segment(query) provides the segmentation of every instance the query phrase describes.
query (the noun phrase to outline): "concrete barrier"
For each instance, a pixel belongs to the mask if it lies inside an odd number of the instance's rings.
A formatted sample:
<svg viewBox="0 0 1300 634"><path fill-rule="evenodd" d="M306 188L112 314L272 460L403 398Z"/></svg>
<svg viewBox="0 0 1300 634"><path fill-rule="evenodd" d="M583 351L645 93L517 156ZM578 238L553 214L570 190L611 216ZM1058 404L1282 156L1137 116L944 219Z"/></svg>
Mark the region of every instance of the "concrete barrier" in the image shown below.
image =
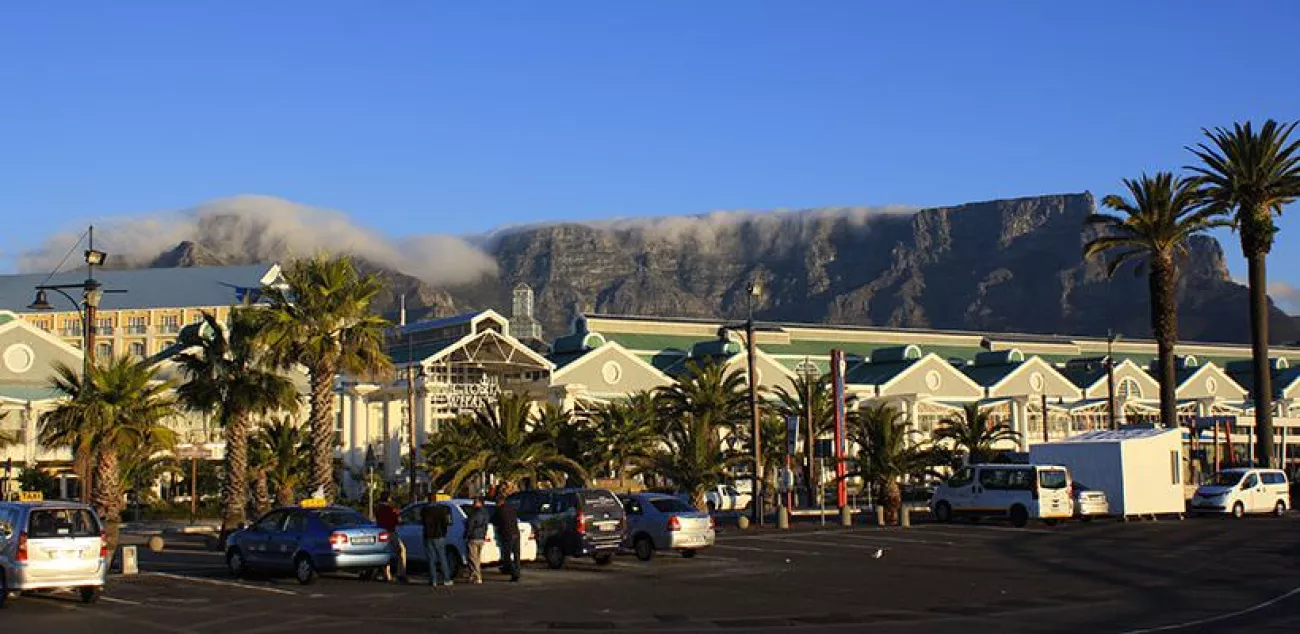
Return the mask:
<svg viewBox="0 0 1300 634"><path fill-rule="evenodd" d="M737 520L737 527L742 530L747 530L750 525L750 521L748 517L744 515L740 515Z"/></svg>
<svg viewBox="0 0 1300 634"><path fill-rule="evenodd" d="M884 507L880 505L876 505L874 508L875 514L875 525L878 527L883 527L886 525L885 520L885 511Z"/></svg>
<svg viewBox="0 0 1300 634"><path fill-rule="evenodd" d="M903 506L900 510L900 514L899 519L901 528L909 528L911 523L910 518L911 509L907 506Z"/></svg>
<svg viewBox="0 0 1300 634"><path fill-rule="evenodd" d="M777 518L777 528L781 530L788 530L790 523L789 512L786 507L783 506L778 509Z"/></svg>
<svg viewBox="0 0 1300 634"><path fill-rule="evenodd" d="M137 546L121 546L122 554L122 575L135 575L139 573Z"/></svg>
<svg viewBox="0 0 1300 634"><path fill-rule="evenodd" d="M847 507L840 507L840 522L842 527L852 527L852 515L851 510Z"/></svg>
<svg viewBox="0 0 1300 634"><path fill-rule="evenodd" d="M157 553L162 552L165 546L165 540L160 535L156 535L149 538L148 545L151 552Z"/></svg>

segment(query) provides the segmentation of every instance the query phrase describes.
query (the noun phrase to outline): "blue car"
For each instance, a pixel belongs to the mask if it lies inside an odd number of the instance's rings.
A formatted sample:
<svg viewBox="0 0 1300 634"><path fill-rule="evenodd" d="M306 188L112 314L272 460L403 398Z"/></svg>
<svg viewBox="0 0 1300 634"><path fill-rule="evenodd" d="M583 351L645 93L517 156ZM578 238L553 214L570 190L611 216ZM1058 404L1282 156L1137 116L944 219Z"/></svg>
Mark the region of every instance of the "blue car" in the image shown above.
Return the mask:
<svg viewBox="0 0 1300 634"><path fill-rule="evenodd" d="M226 559L229 570L236 578L255 570L270 573L292 573L300 584L307 585L314 583L319 573L348 571L361 573L365 578L388 565L390 556L390 534L356 511L345 507L330 506L321 508L288 507L272 510L248 527L231 534L227 540Z"/></svg>

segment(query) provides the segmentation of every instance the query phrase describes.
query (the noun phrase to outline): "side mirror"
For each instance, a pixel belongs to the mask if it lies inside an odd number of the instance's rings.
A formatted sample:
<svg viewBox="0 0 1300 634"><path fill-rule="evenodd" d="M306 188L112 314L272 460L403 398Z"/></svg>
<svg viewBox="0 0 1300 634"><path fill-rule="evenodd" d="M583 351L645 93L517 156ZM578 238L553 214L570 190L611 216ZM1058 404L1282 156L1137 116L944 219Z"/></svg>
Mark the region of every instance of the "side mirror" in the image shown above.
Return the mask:
<svg viewBox="0 0 1300 634"><path fill-rule="evenodd" d="M239 522L235 527L235 531L243 531L249 528L249 522Z"/></svg>

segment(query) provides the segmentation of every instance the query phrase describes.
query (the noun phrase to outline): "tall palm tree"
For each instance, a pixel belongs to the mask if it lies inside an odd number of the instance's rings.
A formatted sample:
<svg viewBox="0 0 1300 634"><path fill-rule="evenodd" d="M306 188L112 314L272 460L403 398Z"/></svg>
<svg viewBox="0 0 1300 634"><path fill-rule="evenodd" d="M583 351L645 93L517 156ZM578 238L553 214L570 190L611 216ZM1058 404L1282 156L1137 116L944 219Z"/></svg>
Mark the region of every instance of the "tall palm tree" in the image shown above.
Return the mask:
<svg viewBox="0 0 1300 634"><path fill-rule="evenodd" d="M652 419L645 416L645 408L631 401L616 401L599 407L591 422L592 435L591 444L595 467L617 479L623 479L627 473L628 467L649 455L658 439Z"/></svg>
<svg viewBox="0 0 1300 634"><path fill-rule="evenodd" d="M298 424L287 415L270 420L256 429L252 435L250 441L252 455L257 456L261 468L265 470L268 488L273 489L277 505L285 506L294 504L298 493L307 481L307 475L312 463L311 444Z"/></svg>
<svg viewBox="0 0 1300 634"><path fill-rule="evenodd" d="M1196 179L1184 179L1167 172L1158 172L1154 176L1142 175L1138 180L1123 180L1131 198L1115 195L1104 196L1102 204L1123 214L1092 213L1084 222L1102 231L1085 245L1083 251L1085 259L1104 252L1114 253L1107 265L1107 275L1111 276L1126 263L1137 262L1139 275L1146 264L1151 305L1151 325L1158 345L1161 424L1169 428L1177 426L1176 412L1174 350L1178 337L1176 290L1179 261L1186 252L1188 240L1193 236L1226 224L1202 204Z"/></svg>
<svg viewBox="0 0 1300 634"><path fill-rule="evenodd" d="M263 416L272 412L297 410L298 395L293 383L270 365L259 337L260 319L249 308L232 310L228 326L224 327L211 312L203 312L201 327L184 329L179 340L184 350L174 358L187 380L176 390L181 403L190 411L212 413L223 430L225 443L221 535L226 535L245 521L248 492L248 437L250 421L254 416Z"/></svg>
<svg viewBox="0 0 1300 634"><path fill-rule="evenodd" d="M689 360L686 365L686 372L672 385L660 388L656 394L661 417L668 419L690 417L708 417L712 424L727 431L745 425L749 419L747 382L740 372L727 372L722 364L709 360L702 364Z"/></svg>
<svg viewBox="0 0 1300 634"><path fill-rule="evenodd" d="M176 402L171 393L175 386L159 379L155 367L144 361L122 356L102 360L91 368L86 378L65 364L56 363L50 387L71 397L41 416L40 443L48 449L72 445L75 451L83 451L92 457L95 465L91 500L105 525L110 545L116 547L124 503L123 486L119 464L121 456L132 453L139 447L153 443L160 447L168 447L174 444L174 433L162 423L176 413Z"/></svg>
<svg viewBox="0 0 1300 634"><path fill-rule="evenodd" d="M789 391L783 386L777 386L775 394L777 398L774 406L783 417L798 416L801 421L801 434L805 436L803 451L806 460L805 481L811 487L817 480L817 476L814 472L816 439L822 435L833 431L834 423L834 401L829 374L814 376L800 374L794 381L794 392ZM812 424L812 434L808 433L810 416Z"/></svg>
<svg viewBox="0 0 1300 634"><path fill-rule="evenodd" d="M855 459L856 470L847 475L864 477L877 493L877 498L884 507L887 522L895 521L902 502L900 479L906 476L916 476L924 474L934 466L934 455L925 441L914 438L902 413L887 403L867 404L847 418L847 439L858 446L858 453Z"/></svg>
<svg viewBox="0 0 1300 634"><path fill-rule="evenodd" d="M544 481L561 486L571 475L585 480L586 472L579 463L560 454L545 429L535 429L530 418L531 400L525 394L504 394L495 406L482 408L474 414L444 425L438 436L425 445L430 474L438 474L434 482L442 482L453 492L473 476L490 477L515 488L525 477L535 484ZM446 464L440 460L452 455L457 462Z"/></svg>
<svg viewBox="0 0 1300 634"><path fill-rule="evenodd" d="M542 406L532 421L533 429L547 436L559 454L572 460L590 470L594 460L592 446L592 426L589 420L575 416L573 412L555 404L548 402Z"/></svg>
<svg viewBox="0 0 1300 634"><path fill-rule="evenodd" d="M1189 149L1202 163L1186 168L1196 174L1209 209L1230 216L1240 236L1242 250L1247 259L1251 325L1257 459L1264 467L1275 464L1273 452L1274 440L1271 412L1272 392L1269 351L1266 259L1278 229L1272 217L1281 214L1283 207L1300 198L1300 139L1292 141L1289 137L1298 122L1280 123L1269 119L1256 130L1250 122L1233 124L1232 130L1220 127L1202 131L1209 141Z"/></svg>
<svg viewBox="0 0 1300 634"><path fill-rule="evenodd" d="M253 429L250 434L248 456L248 472L252 481L252 506L254 515L259 517L271 510L273 501L270 485L270 471L274 464L275 456L270 447L258 441L258 429Z"/></svg>
<svg viewBox="0 0 1300 634"><path fill-rule="evenodd" d="M1004 423L993 422L989 414L981 410L978 404L973 403L963 406L963 416L946 419L941 422L941 427L934 432L933 436L936 441L949 440L956 449L966 451L970 463L984 462L990 458L995 444L1006 441L1018 442L1020 434Z"/></svg>
<svg viewBox="0 0 1300 634"><path fill-rule="evenodd" d="M703 414L663 420L660 429L662 446L649 457L641 459L639 471L671 482L679 489L689 494L693 506L702 510L706 506L705 491L725 480L731 467L753 459L745 453L724 450L721 438L720 425L714 423L710 411Z"/></svg>
<svg viewBox="0 0 1300 634"><path fill-rule="evenodd" d="M332 257L320 256L295 262L284 272L284 285L266 286L262 294L268 306L255 312L261 319L262 336L277 366L286 368L300 364L306 367L310 386L309 426L313 455L308 487L332 499L336 492L333 467L334 445L334 382L339 373L364 374L381 372L391 367L391 360L384 354L383 337L388 322L371 312L371 305L383 285L375 275L360 275L349 256Z"/></svg>

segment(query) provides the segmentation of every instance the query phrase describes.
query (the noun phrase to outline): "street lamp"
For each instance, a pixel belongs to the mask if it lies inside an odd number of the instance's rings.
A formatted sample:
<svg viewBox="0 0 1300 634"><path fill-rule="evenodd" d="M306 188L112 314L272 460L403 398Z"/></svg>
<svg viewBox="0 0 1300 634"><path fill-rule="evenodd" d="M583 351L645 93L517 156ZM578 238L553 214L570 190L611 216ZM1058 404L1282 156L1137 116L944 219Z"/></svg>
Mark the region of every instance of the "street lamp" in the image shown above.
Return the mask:
<svg viewBox="0 0 1300 634"><path fill-rule="evenodd" d="M1114 378L1113 344L1120 339L1120 335L1112 330L1108 329L1107 334L1107 350L1106 363L1108 390L1108 422L1111 430L1117 430L1116 405Z"/></svg>
<svg viewBox="0 0 1300 634"><path fill-rule="evenodd" d="M78 310L78 314L82 323L83 347L83 381L87 377L94 362L97 329L96 324L96 312L105 293L125 293L125 290L105 289L94 277L94 267L103 265L108 254L94 248L93 235L93 225L87 231L88 243L84 256L88 271L88 278L79 284L36 285L36 298L27 308L36 311L49 311L55 308L48 302L48 291L54 291L69 300ZM80 289L83 294L80 302L63 289Z"/></svg>

